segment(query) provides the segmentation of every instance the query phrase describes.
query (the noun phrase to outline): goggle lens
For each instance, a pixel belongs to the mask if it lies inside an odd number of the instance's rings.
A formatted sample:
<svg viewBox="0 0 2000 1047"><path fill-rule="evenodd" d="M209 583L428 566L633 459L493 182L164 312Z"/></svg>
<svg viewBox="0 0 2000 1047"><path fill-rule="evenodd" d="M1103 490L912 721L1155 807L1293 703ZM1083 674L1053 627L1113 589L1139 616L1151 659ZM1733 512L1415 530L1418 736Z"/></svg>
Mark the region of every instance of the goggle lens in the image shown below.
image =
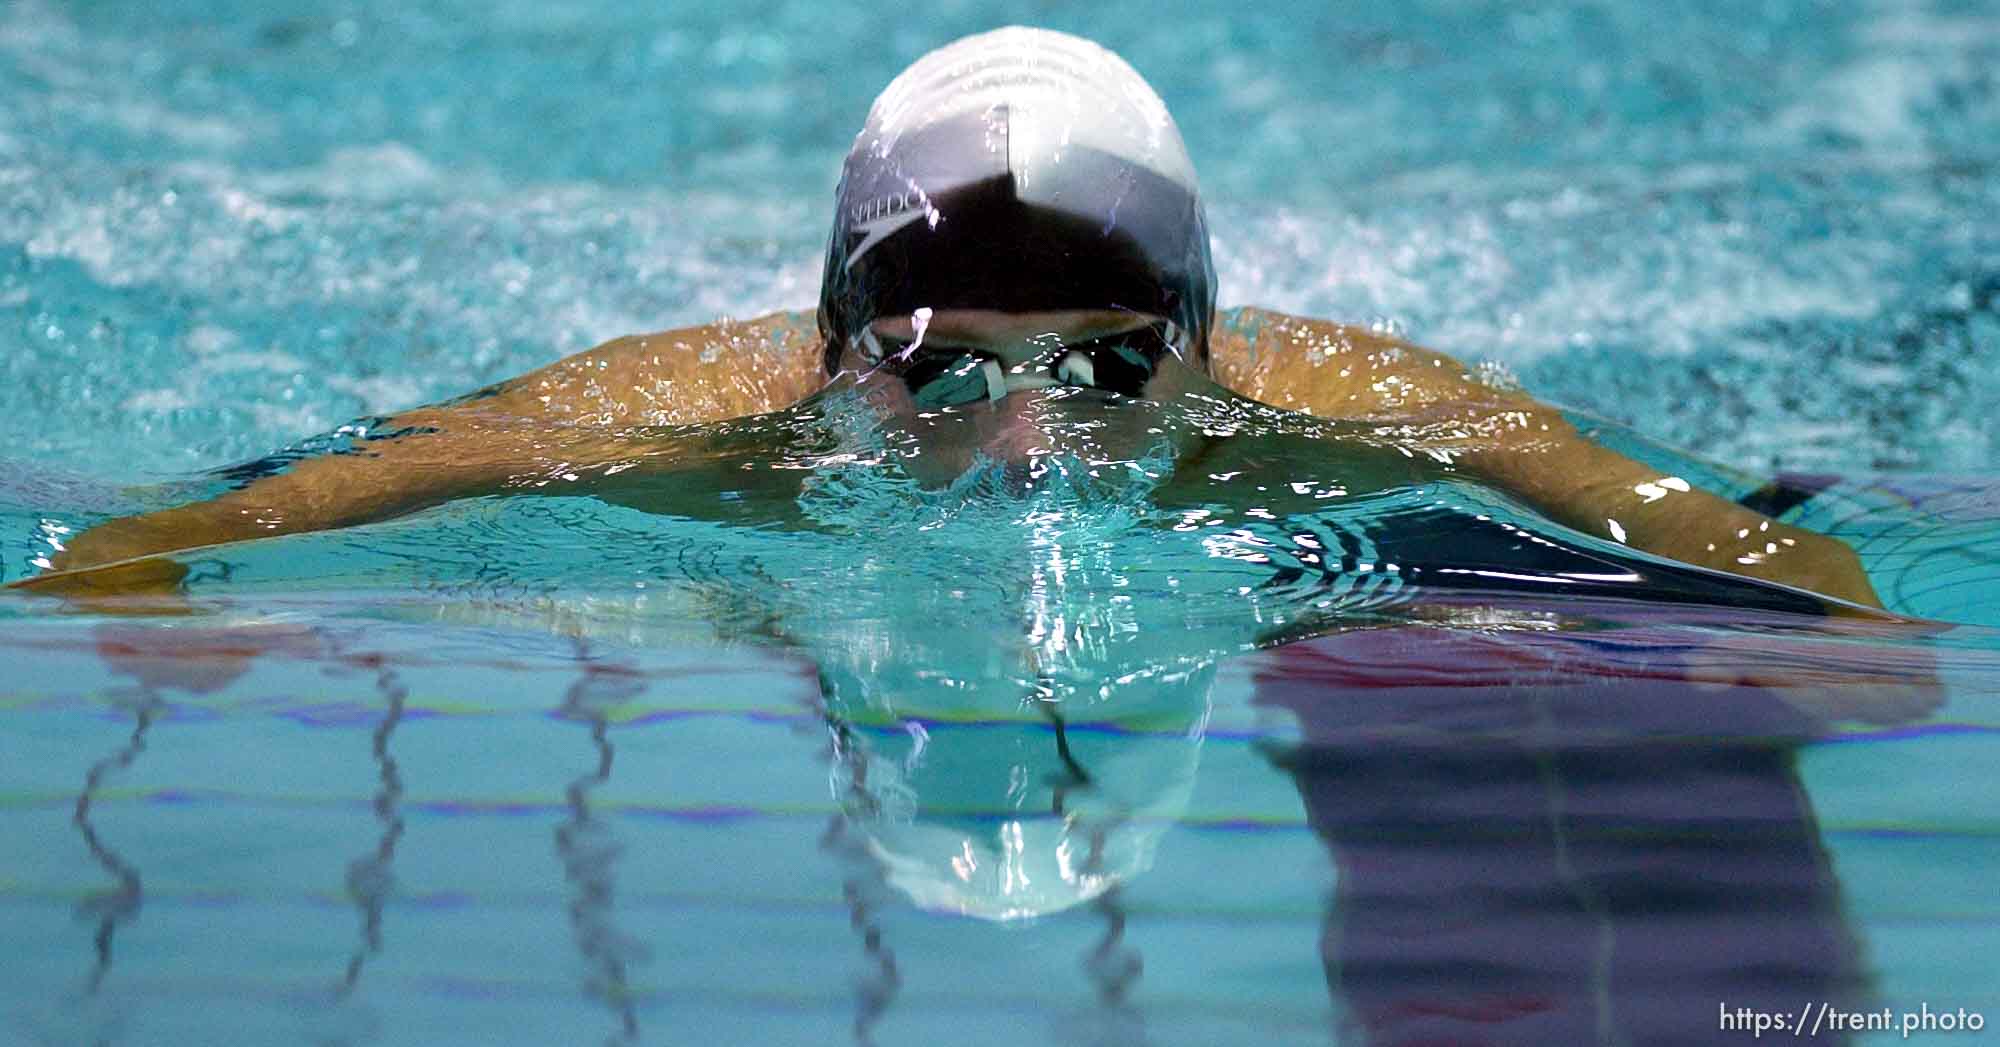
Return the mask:
<svg viewBox="0 0 2000 1047"><path fill-rule="evenodd" d="M1005 365L999 354L987 350L938 345L917 345L908 340L879 336L871 332L861 338L863 353L877 367L903 378L918 405L933 408L965 405L1006 396ZM1140 397L1157 369L1159 360L1168 353L1185 356L1185 336L1172 321L1161 321L1148 326L1063 344L1051 351L1051 370L1062 384L1092 388L1119 396Z"/></svg>

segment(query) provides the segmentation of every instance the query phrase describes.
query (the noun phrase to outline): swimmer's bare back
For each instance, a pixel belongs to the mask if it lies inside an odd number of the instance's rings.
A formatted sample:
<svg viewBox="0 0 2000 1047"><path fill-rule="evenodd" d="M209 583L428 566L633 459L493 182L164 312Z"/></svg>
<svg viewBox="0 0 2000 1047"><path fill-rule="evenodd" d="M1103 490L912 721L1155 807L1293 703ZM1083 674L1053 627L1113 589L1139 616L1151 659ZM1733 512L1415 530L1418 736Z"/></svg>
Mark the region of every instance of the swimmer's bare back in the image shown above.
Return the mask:
<svg viewBox="0 0 2000 1047"><path fill-rule="evenodd" d="M391 518L457 499L504 493L583 494L668 513L724 503L716 496L735 483L797 483L796 473L737 468L727 436L693 426L738 419L747 438L762 425L779 426L827 381L811 314L792 313L618 339L459 400L404 412L377 427L388 434L348 452L305 459L209 501L107 522L83 533L52 559L48 573L16 583L35 590L84 594L172 587L181 574L162 554L250 539L351 526ZM1512 389L1486 383L1450 357L1361 329L1251 308L1226 312L1210 340L1213 376L1228 393L1324 418L1374 423L1386 444L1435 452L1483 482L1511 493L1567 526L1695 565L1795 586L1874 608L1881 605L1852 549L1835 540L1787 525L1669 478L1586 438L1554 409ZM1223 470L1232 451L1226 444L1202 471Z"/></svg>

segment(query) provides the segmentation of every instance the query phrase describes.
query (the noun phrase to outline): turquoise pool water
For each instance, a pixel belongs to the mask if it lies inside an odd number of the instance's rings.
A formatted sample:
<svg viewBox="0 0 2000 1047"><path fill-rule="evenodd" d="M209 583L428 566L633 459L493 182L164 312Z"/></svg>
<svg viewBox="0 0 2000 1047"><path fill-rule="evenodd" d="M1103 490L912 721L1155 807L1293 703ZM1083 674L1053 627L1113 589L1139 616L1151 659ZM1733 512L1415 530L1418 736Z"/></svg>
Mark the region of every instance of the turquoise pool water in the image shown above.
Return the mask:
<svg viewBox="0 0 2000 1047"><path fill-rule="evenodd" d="M1224 300L1389 325L1446 351L1495 361L1635 455L1741 495L1775 472L1843 478L1785 518L1853 541L1892 608L1947 624L1919 635L1799 614L1562 531L1493 493L1443 480L1366 493L1280 529L1223 505L1198 520L1158 520L1135 476L919 493L886 468L827 466L801 506L813 533L663 518L582 498L484 499L370 527L197 554L183 614L151 618L13 597L0 602L0 947L0 1030L19 1043L915 1043L1738 1042L1721 1009L1998 1012L2000 671L2000 262L1999 13L1986 3L1612 5L1380 4L1306 13L1281 4L1095 5L1042 18L1124 52L1174 107L1207 188ZM0 13L0 580L17 579L73 529L203 490L203 476L350 420L453 395L616 335L811 303L833 174L870 97L901 65L944 40L1019 16L982 2L844 15L787 3L668 13L605 3L67 5L16 0ZM1543 583L1430 585L1354 569L1321 583L1294 533L1363 561L1559 577L1589 562L1651 577L1639 587L1552 597Z"/></svg>

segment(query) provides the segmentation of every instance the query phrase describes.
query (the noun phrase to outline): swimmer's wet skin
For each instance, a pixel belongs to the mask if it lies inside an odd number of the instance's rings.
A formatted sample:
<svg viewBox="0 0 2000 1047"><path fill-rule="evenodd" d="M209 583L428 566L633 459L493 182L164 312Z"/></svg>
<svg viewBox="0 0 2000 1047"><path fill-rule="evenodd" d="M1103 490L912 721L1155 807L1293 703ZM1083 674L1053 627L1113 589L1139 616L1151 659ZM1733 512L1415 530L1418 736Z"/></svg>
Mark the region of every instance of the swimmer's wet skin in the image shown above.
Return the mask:
<svg viewBox="0 0 2000 1047"><path fill-rule="evenodd" d="M1881 605L1851 548L1697 489L1588 440L1549 405L1483 381L1453 358L1362 329L1250 308L1217 314L1204 213L1184 144L1160 100L1124 61L1091 43L1046 31L1011 29L966 39L921 59L879 97L845 164L817 319L791 313L619 339L455 401L404 412L371 427L382 435L343 450L236 472L243 485L207 501L104 523L78 536L22 588L80 595L171 589L182 576L171 562L146 559L216 544L371 523L461 498L510 493L580 494L688 517L763 510L803 526L779 509L802 480L799 470L744 469L754 434L816 418L832 397L856 397L887 420L936 422L929 483L942 483L979 458L1030 459L1048 445L1047 420L1080 403L1270 407L1350 424L1370 440L1304 445L1261 436L1168 432L1178 468L1156 499L1202 501L1204 478L1305 453L1384 451L1376 460L1323 464L1379 472L1386 484L1462 476L1507 492L1566 527L1700 567L1796 587L1869 608ZM1091 437L1134 456L1160 437L1137 411L1125 433L1112 423Z"/></svg>

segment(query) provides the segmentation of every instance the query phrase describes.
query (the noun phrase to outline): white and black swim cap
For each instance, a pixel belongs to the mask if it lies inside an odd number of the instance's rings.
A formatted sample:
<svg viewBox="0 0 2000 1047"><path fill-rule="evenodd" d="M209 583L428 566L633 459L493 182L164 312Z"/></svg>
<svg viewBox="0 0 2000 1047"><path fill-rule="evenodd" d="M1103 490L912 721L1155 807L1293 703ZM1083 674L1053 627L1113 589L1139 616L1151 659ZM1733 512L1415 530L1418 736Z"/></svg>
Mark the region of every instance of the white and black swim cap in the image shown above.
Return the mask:
<svg viewBox="0 0 2000 1047"><path fill-rule="evenodd" d="M1089 41L1054 31L1013 27L961 39L924 56L895 79L876 100L844 164L817 316L831 373L847 340L877 317L956 308L1025 312L1070 309L1123 309L1165 317L1187 332L1191 363L1204 369L1215 290L1204 212L1186 147L1162 100L1120 57Z"/></svg>

